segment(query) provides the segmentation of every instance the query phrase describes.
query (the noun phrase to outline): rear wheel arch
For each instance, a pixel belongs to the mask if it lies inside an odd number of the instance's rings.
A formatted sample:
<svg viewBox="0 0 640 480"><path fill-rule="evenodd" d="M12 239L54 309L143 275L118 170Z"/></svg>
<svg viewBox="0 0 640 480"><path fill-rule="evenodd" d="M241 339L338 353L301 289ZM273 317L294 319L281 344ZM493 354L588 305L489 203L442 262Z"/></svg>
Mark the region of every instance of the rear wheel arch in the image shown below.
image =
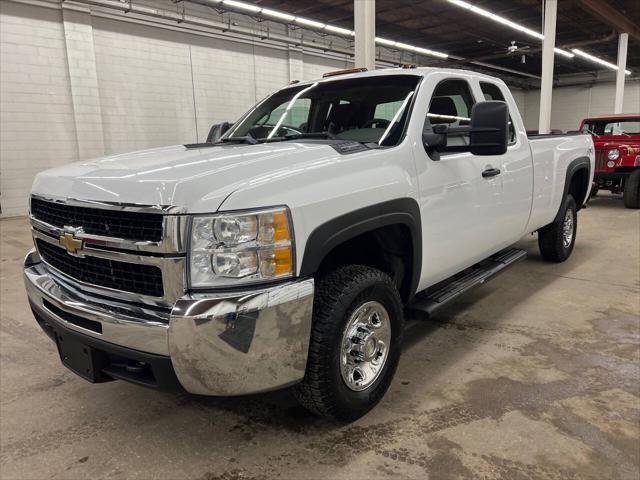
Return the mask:
<svg viewBox="0 0 640 480"><path fill-rule="evenodd" d="M554 221L559 221L563 211L564 200L570 193L576 202L577 210L581 209L587 199L587 193L589 190L589 183L591 171L591 162L589 157L580 157L571 161L567 168L563 193L561 200L559 209Z"/></svg>
<svg viewBox="0 0 640 480"><path fill-rule="evenodd" d="M419 206L414 198L400 198L358 209L336 217L317 227L312 231L306 243L300 272L300 276L307 276L315 274L332 262L344 263L358 263L381 269L392 276L401 273L398 286L404 301L409 300L416 291L420 276L422 256L421 220ZM380 251L387 253L386 258L365 258L367 251ZM341 254L355 257L350 262L340 261Z"/></svg>

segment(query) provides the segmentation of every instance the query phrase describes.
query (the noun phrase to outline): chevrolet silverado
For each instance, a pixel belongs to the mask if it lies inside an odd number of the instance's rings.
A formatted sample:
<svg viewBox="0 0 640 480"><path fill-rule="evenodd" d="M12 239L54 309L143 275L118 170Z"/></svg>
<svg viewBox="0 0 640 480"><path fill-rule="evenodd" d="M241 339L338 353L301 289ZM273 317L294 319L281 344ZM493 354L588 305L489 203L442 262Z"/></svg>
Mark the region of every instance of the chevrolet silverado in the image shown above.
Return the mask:
<svg viewBox="0 0 640 480"><path fill-rule="evenodd" d="M234 396L290 387L303 406L317 414L346 422L361 417L379 402L390 385L400 357L405 311L414 310L427 316L524 257L525 252L512 246L524 235L536 232L542 258L559 263L571 256L577 232L577 214L588 198L594 171L594 147L590 134L528 136L509 88L499 79L469 71L428 68L402 68L365 72L337 72L317 80L289 85L258 103L214 142L163 147L78 162L37 174L30 198L30 218L35 247L25 258L24 280L36 321L55 343L63 365L93 383L121 379L156 389L175 389L201 395Z"/></svg>

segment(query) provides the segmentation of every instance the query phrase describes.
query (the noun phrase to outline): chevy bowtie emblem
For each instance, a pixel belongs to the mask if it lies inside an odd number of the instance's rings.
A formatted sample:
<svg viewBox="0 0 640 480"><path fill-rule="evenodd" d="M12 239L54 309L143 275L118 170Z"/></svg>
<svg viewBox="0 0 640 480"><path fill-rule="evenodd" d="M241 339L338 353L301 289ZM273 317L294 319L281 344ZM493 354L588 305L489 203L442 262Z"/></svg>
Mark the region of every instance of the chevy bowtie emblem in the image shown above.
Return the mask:
<svg viewBox="0 0 640 480"><path fill-rule="evenodd" d="M74 254L83 248L83 241L79 239L75 238L74 233L65 233L59 237L59 241L60 245L64 247L68 252Z"/></svg>

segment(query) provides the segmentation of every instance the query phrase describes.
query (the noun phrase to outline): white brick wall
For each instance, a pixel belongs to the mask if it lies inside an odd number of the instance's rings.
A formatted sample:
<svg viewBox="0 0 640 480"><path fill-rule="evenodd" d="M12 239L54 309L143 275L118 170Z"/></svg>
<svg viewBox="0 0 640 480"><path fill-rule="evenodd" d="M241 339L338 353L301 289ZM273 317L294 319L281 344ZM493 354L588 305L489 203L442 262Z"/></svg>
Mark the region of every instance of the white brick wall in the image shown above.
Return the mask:
<svg viewBox="0 0 640 480"><path fill-rule="evenodd" d="M39 171L76 160L78 156L70 82L67 63L61 11L2 1L0 7L0 197L3 217L26 213L27 195L34 175Z"/></svg>
<svg viewBox="0 0 640 480"><path fill-rule="evenodd" d="M92 15L84 8L67 4L60 8L47 8L1 0L0 5L1 96L0 101L0 200L3 217L26 214L28 193L34 176L39 171L81 159L169 144L203 141L213 123L234 121L257 101L294 80L320 77L324 72L349 66L347 62L305 54L301 50L267 47L257 42L249 43L203 36Z"/></svg>
<svg viewBox="0 0 640 480"><path fill-rule="evenodd" d="M616 86L612 83L594 85L593 87L585 86L562 87L553 89L552 100L551 127L565 131L578 130L581 119L588 116L608 114L612 113ZM527 129L537 130L539 118L539 90L524 91L524 121ZM640 81L626 81L623 111L627 113L640 113Z"/></svg>
<svg viewBox="0 0 640 480"><path fill-rule="evenodd" d="M185 35L179 32L101 18L93 18L93 37L104 133L105 153L117 153L163 145L196 142L194 106L188 41Z"/></svg>

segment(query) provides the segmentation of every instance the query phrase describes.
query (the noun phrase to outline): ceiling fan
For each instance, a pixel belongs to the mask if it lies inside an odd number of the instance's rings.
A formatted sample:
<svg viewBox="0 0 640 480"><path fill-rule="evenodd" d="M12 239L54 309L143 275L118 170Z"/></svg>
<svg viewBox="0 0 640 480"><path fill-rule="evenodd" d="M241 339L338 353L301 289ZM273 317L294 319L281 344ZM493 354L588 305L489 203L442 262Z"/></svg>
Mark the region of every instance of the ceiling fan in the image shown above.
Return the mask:
<svg viewBox="0 0 640 480"><path fill-rule="evenodd" d="M510 42L510 44L506 49L507 54L509 55L520 52L524 50L526 50L532 48L528 45L520 47L521 46L516 45L516 41L515 40Z"/></svg>

